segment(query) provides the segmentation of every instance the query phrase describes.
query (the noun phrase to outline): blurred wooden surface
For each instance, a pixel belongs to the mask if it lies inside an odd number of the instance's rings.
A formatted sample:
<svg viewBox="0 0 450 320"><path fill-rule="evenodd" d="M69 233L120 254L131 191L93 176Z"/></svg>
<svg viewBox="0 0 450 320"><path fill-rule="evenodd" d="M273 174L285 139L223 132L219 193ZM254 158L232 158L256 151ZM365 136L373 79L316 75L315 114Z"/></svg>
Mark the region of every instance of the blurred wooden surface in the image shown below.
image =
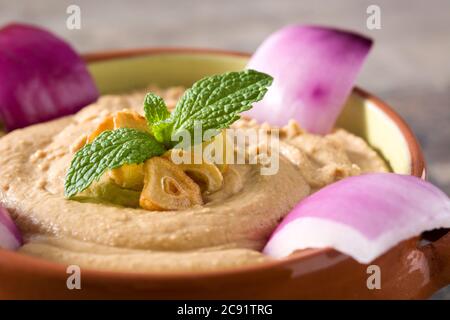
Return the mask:
<svg viewBox="0 0 450 320"><path fill-rule="evenodd" d="M166 0L154 1L134 0L122 1L114 0L106 1L68 0L12 1L0 0L0 25L13 21L34 23L48 28L70 41L79 51L84 52L114 48L126 48L156 46L188 46L221 48L252 52L268 34L287 24L298 23L310 23L331 25L361 32L375 39L375 47L357 82L361 86L381 97L396 109L408 122L421 142L428 165L429 179L450 195L450 0L390 0L305 1L293 0L254 0L250 1L234 0L221 1L207 0ZM72 3L81 7L81 30L68 30L66 26L66 9ZM381 7L381 30L371 30L366 27L366 9L371 3ZM450 290L446 289L437 297L450 299Z"/></svg>

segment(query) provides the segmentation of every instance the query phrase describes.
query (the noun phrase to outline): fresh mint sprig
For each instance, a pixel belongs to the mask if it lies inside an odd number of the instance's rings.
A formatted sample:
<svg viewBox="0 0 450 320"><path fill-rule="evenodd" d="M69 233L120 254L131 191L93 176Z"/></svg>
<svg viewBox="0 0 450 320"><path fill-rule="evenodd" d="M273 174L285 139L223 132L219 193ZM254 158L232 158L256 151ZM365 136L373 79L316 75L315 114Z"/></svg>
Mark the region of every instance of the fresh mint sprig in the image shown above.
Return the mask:
<svg viewBox="0 0 450 320"><path fill-rule="evenodd" d="M106 131L101 134L90 144L88 144L78 151L72 161L65 180L65 193L66 197L71 197L87 188L95 180L101 177L106 170L120 167L126 164L140 163L151 157L161 155L167 150L149 134L135 129L125 128L121 128L111 131Z"/></svg>
<svg viewBox="0 0 450 320"><path fill-rule="evenodd" d="M220 130L226 128L240 118L239 114L250 109L253 103L262 99L267 91L273 80L269 75L253 70L248 70L240 72L230 72L205 78L195 83L191 88L186 91L177 104L173 113L167 118L154 124L152 131L158 141L172 147L177 143L169 138L186 129L192 138L194 135L194 124L201 121L203 130L214 129Z"/></svg>
<svg viewBox="0 0 450 320"><path fill-rule="evenodd" d="M75 154L65 179L65 195L69 198L84 190L97 180L108 170L120 167L126 164L139 164L152 157L161 155L168 149L173 148L178 141L172 141L172 137L185 130L193 137L196 123L201 122L203 130L214 129L218 130L226 128L240 118L239 114L251 108L253 103L262 99L267 91L273 80L271 76L254 70L247 70L239 72L231 72L204 78L194 84L191 88L186 91L177 104L172 114L168 110L162 98L150 93L146 95L144 103L144 111L151 134L134 129L124 128L104 132L91 143L86 145Z"/></svg>
<svg viewBox="0 0 450 320"><path fill-rule="evenodd" d="M170 117L170 113L163 99L160 97L152 93L148 93L144 100L144 111L147 122L150 127L159 122L165 120Z"/></svg>

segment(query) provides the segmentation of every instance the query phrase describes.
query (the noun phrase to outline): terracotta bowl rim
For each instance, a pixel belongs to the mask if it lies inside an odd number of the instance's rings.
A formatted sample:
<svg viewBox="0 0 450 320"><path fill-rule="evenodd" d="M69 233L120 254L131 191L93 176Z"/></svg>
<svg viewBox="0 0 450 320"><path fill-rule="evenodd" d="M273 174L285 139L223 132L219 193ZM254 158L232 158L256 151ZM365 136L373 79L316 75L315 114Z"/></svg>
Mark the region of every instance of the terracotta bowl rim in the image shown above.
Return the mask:
<svg viewBox="0 0 450 320"><path fill-rule="evenodd" d="M243 273L268 271L273 268L285 267L306 258L312 258L319 255L335 256L344 254L330 248L322 249L309 249L301 251L283 259L275 260L253 265L220 270L193 272L129 272L88 269L82 268L83 277L98 280L106 280L111 279L127 281L152 281L157 280L172 281L193 280L197 279L230 276ZM114 59L163 54L189 54L229 56L249 58L251 54L243 52L219 49L180 47L154 47L150 48L143 48L119 50L111 50L94 52L81 55L87 63ZM371 103L378 108L396 124L407 142L411 158L411 174L418 177L425 178L425 162L421 148L414 134L405 121L386 103L363 89L355 86L354 93ZM55 263L47 260L5 250L0 249L0 263L15 264L22 267L17 271L27 269L33 272L48 275L66 273L67 265Z"/></svg>

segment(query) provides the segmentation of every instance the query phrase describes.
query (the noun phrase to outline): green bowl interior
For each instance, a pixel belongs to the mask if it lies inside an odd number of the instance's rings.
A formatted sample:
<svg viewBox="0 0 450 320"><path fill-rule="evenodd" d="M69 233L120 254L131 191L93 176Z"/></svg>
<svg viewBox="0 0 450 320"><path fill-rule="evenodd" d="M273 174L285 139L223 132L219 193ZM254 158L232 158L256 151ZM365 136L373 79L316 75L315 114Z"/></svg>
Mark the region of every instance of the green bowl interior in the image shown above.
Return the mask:
<svg viewBox="0 0 450 320"><path fill-rule="evenodd" d="M117 58L89 63L89 68L102 94L125 92L134 89L147 87L150 83L165 87L177 85L189 86L198 79L208 75L230 71L243 70L248 59L243 56L213 53L158 53L126 58ZM386 159L395 173L411 174L411 158L407 142L395 122L390 118L372 101L363 97L354 91L347 102L343 111L338 120L337 125L363 138Z"/></svg>

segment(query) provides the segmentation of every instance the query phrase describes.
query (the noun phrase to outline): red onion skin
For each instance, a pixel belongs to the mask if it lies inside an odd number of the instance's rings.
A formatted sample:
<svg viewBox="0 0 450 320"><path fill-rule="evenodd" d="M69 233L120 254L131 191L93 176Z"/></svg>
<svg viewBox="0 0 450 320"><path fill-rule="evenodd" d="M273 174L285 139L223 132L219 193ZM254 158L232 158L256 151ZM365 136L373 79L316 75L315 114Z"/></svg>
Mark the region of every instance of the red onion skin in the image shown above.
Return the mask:
<svg viewBox="0 0 450 320"><path fill-rule="evenodd" d="M76 112L86 105L95 101L99 94L93 80L80 56L67 44L47 31L32 26L21 24L12 24L0 29L0 120L8 131L71 114Z"/></svg>
<svg viewBox="0 0 450 320"><path fill-rule="evenodd" d="M436 199L441 199L438 204L445 204L440 210L447 210L450 217L450 203L447 196L440 190L424 180L413 176L388 173L376 173L347 178L332 184L310 196L300 203L296 209L301 215L288 215L278 227L277 231L281 230L288 223L299 216L321 218L331 220L357 228L361 232L369 239L374 239L381 235L394 217L397 222L401 219L405 221L414 219L414 214L418 212L413 203L422 203L418 210L423 211L433 207L433 203L437 203ZM404 210L400 211L398 206L405 206ZM436 201L426 204L427 199ZM384 201L380 201L381 196L387 199ZM353 212L360 212L357 216ZM392 197L392 201L386 200ZM372 212L377 212L376 216Z"/></svg>
<svg viewBox="0 0 450 320"><path fill-rule="evenodd" d="M430 183L413 176L390 173L372 173L343 179L324 188L304 199L286 216L273 233L264 250L265 253L274 256L284 256L298 249L324 247L333 247L352 256L357 260L367 263L398 243L432 229L450 227L450 199L446 194Z"/></svg>
<svg viewBox="0 0 450 320"><path fill-rule="evenodd" d="M6 232L10 233L10 236L14 238L14 239L17 244L14 248L6 248L9 249L16 249L23 244L23 239L20 232L18 228L10 216L8 211L0 205L0 225L4 226L6 231ZM3 247L1 242L0 244L0 248Z"/></svg>
<svg viewBox="0 0 450 320"><path fill-rule="evenodd" d="M372 46L372 40L354 33L325 27L313 26L293 26L284 27L270 36L260 45L246 67L270 74L275 79L263 100L255 104L253 108L245 114L261 122L266 122L278 126L283 126L291 119L297 120L303 128L312 133L321 134L326 134L330 132L346 101L351 92L356 77L362 65Z"/></svg>

